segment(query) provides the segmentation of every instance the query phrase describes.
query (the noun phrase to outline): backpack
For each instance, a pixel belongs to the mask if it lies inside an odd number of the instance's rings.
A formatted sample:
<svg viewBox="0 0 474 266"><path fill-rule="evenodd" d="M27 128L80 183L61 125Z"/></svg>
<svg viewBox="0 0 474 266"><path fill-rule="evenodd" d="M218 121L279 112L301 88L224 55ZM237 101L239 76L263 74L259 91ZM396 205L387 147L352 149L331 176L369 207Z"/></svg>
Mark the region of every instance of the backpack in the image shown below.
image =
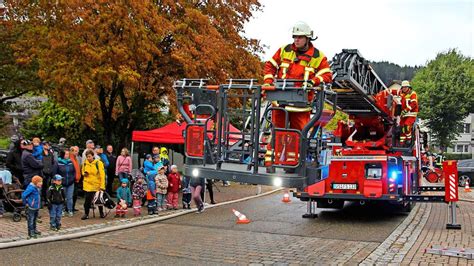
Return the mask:
<svg viewBox="0 0 474 266"><path fill-rule="evenodd" d="M101 191L97 191L95 194L93 199L92 202L94 206L104 206L109 209L114 209L116 205L116 204L110 197L107 192Z"/></svg>

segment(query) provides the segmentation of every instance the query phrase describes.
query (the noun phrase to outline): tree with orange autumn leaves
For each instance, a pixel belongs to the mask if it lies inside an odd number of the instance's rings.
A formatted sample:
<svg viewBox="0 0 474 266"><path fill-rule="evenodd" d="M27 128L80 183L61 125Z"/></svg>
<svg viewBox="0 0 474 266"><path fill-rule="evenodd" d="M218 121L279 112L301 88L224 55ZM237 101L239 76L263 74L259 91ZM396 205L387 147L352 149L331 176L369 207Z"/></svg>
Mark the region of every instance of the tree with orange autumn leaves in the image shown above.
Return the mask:
<svg viewBox="0 0 474 266"><path fill-rule="evenodd" d="M243 37L243 25L260 6L258 0L223 1L149 0L131 1L78 0L48 1L44 0L35 1L7 0L8 23L28 26L13 46L19 65L37 62L39 66L38 75L49 89L46 93L59 105L83 113L83 123L88 127L103 133L96 136L99 141L127 145L132 131L143 127L143 117L146 112L159 112L156 103L166 98L171 104L175 105L175 96L171 86L174 81L185 77L194 78L208 78L214 83L222 82L229 78L257 78L261 76L262 63L256 54L262 49L257 41Z"/></svg>

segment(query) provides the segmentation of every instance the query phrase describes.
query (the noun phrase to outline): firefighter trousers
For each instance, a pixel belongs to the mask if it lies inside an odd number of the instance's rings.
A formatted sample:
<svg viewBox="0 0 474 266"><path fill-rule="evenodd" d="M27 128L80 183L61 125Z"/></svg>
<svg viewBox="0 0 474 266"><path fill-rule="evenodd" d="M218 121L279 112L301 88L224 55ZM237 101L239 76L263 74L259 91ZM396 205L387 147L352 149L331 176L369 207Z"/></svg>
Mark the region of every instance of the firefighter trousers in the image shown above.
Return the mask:
<svg viewBox="0 0 474 266"><path fill-rule="evenodd" d="M400 121L401 131L400 140L400 144L404 144L410 142L412 138L412 134L413 124L415 123L416 117L402 117Z"/></svg>
<svg viewBox="0 0 474 266"><path fill-rule="evenodd" d="M288 128L302 130L307 123L309 122L310 118L310 112L288 112L289 124ZM272 110L272 121L274 128L286 128L285 121L285 112L281 110ZM271 145L271 141L269 141L267 145L267 152L265 156L265 166L271 166L271 157L273 152L273 148Z"/></svg>

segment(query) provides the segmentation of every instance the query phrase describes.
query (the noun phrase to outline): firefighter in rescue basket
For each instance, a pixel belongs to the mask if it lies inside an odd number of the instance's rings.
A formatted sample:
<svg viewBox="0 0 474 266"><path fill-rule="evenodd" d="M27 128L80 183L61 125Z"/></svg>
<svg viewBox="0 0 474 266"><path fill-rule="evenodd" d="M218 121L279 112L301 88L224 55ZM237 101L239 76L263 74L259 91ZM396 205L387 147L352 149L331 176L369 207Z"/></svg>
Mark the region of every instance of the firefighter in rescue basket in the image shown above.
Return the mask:
<svg viewBox="0 0 474 266"><path fill-rule="evenodd" d="M332 83L332 73L326 56L311 43L318 38L313 36L313 32L306 22L297 22L294 26L292 30L293 43L284 46L277 50L273 57L266 62L264 70L264 86L270 86L274 83L275 79L297 79L306 81L299 86L310 88L320 85L320 83ZM308 102L308 107L281 106L289 113L289 128L302 130L310 119L310 113L311 109ZM281 110L272 110L272 122L274 127L279 128L285 128L285 113ZM270 167L272 163L271 159L273 151L270 142L267 147L267 151L265 155L265 166ZM311 102L315 92L310 91L308 97L308 101ZM297 160L289 155L280 157L286 160ZM279 106L279 102L272 102L272 106ZM284 146L289 143L282 143Z"/></svg>

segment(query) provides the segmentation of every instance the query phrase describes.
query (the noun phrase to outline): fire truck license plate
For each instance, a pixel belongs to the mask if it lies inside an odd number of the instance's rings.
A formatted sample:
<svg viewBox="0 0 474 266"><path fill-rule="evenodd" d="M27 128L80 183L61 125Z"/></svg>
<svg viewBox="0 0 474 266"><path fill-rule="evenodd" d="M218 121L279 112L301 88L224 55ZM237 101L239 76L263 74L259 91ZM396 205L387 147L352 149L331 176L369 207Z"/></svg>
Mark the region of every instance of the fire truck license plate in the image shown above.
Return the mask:
<svg viewBox="0 0 474 266"><path fill-rule="evenodd" d="M332 188L334 189L351 190L356 190L357 188L357 184L338 184L334 183L336 184L332 184Z"/></svg>

